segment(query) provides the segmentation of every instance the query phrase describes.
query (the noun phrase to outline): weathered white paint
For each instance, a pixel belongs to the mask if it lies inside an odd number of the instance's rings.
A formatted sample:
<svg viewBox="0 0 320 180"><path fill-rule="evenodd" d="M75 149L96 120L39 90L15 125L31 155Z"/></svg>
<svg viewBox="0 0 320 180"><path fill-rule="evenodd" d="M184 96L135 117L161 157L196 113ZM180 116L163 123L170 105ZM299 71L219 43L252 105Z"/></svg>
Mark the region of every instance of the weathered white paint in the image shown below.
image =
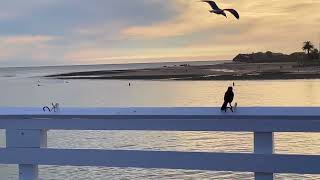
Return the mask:
<svg viewBox="0 0 320 180"><path fill-rule="evenodd" d="M19 164L19 179L22 180L37 180L39 179L38 170L39 172L38 168L38 165L23 164Z"/></svg>
<svg viewBox="0 0 320 180"><path fill-rule="evenodd" d="M254 132L254 153L257 154L261 154L272 155L274 152L274 133L272 132ZM267 173L264 171L255 171L255 180L273 180L274 176L274 174L272 173Z"/></svg>
<svg viewBox="0 0 320 180"><path fill-rule="evenodd" d="M27 147L30 148L34 148L47 147L47 132L48 131L39 129L37 130L17 129L7 129L6 134L6 147L13 148L23 148Z"/></svg>
<svg viewBox="0 0 320 180"><path fill-rule="evenodd" d="M45 130L38 129L38 130L16 129L7 129L6 132L6 147L10 149L26 149L24 150L33 149L46 148L47 146L47 131ZM38 180L38 165L34 163L19 163L19 179L22 180Z"/></svg>
<svg viewBox="0 0 320 180"><path fill-rule="evenodd" d="M0 163L11 164L19 164L20 173L20 179L37 179L38 174L37 165L63 165L86 166L132 167L145 168L157 168L226 171L255 172L255 178L260 180L273 179L273 173L287 173L320 174L320 156L314 155L287 155L273 154L274 145L273 132L320 132L320 108L298 107L285 108L279 107L260 107L238 108L236 113L222 112L217 108L91 108L65 108L61 107L60 112L43 112L41 108L0 108L0 129L7 129L7 148L0 149ZM243 131L254 132L254 153L249 154L243 153L217 153L195 152L125 151L118 150L50 149L46 149L46 129L79 130L130 130L183 131Z"/></svg>

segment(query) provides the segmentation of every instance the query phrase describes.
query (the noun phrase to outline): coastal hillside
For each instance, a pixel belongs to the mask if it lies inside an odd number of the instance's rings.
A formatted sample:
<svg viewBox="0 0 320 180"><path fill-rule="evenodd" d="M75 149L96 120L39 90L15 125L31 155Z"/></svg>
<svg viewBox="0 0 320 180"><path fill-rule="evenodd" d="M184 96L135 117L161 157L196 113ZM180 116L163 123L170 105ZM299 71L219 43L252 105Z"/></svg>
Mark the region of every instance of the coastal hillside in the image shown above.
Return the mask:
<svg viewBox="0 0 320 180"><path fill-rule="evenodd" d="M239 54L232 60L235 62L239 62L256 63L260 63L279 62L296 62L304 58L305 54L304 52L297 52L287 55L288 54L278 53L274 53L270 51L268 51L264 53L262 52L247 54Z"/></svg>

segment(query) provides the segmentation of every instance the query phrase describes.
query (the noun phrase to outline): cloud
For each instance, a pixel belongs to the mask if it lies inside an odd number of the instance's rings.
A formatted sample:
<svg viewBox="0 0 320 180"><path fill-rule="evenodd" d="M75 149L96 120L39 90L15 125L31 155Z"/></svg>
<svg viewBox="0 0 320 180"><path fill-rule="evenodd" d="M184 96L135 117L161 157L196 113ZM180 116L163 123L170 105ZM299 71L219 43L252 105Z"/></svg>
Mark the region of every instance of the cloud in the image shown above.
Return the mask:
<svg viewBox="0 0 320 180"><path fill-rule="evenodd" d="M0 43L2 43L8 45L27 45L39 43L45 43L56 39L56 37L52 36L44 36L40 35L30 36L26 35L24 36L16 36L0 37Z"/></svg>
<svg viewBox="0 0 320 180"><path fill-rule="evenodd" d="M171 61L182 61L187 60L191 61L196 60L213 60L213 58L223 60L226 53L222 46L213 56L213 48L183 47L185 48L149 48L148 50L142 49L137 49L126 52L124 55L122 51L117 50L107 51L104 49L97 49L99 48L91 49L84 49L71 52L67 54L64 58L70 60L72 63L77 64L75 63L85 64L86 62L90 62L96 64L102 64L106 62L114 64L117 63L127 63L131 61L138 62L147 62L162 61L166 62Z"/></svg>
<svg viewBox="0 0 320 180"><path fill-rule="evenodd" d="M74 29L88 28L94 26L104 26L113 23L121 23L131 25L138 25L148 24L155 21L159 21L169 17L173 13L174 9L169 8L171 3L163 3L159 0L141 0L119 1L108 1L94 0L90 1L84 0L71 0L67 1L61 0L31 0L33 1L4 0L4 6L0 6L0 12L12 12L16 14L14 20L0 21L0 33L29 34L44 34L59 35L70 32Z"/></svg>
<svg viewBox="0 0 320 180"><path fill-rule="evenodd" d="M138 59L163 59L170 57L175 59L184 57L194 59L202 57L206 59L214 58L221 59L232 58L237 52L246 52L271 50L288 52L300 50L301 42L306 40L315 41L319 37L320 15L316 10L320 8L320 2L313 0L296 1L274 0L269 1L261 0L252 1L248 0L217 0L218 5L222 8L236 8L242 18L238 21L228 13L228 19L208 12L210 8L206 3L202 3L197 0L134 0L126 1L94 0L90 1L84 0L31 0L27 1L13 0L2 0L0 8L0 67L5 62L10 64L46 64L59 63L64 64L75 63L108 63L124 59L128 62L134 62Z"/></svg>
<svg viewBox="0 0 320 180"><path fill-rule="evenodd" d="M177 7L182 7L182 9L179 13L164 21L160 22L155 22L149 25L140 26L138 25L132 26L127 28L122 31L122 34L129 37L141 39L147 38L147 39L168 37L183 36L202 29L208 28L208 23L211 24L207 18L202 18L208 15L207 11L204 13L201 5L205 5L199 2L191 1L184 1L176 0L174 6Z"/></svg>
<svg viewBox="0 0 320 180"><path fill-rule="evenodd" d="M167 38L175 38L178 36L182 36L181 38L189 39L189 43L183 45L197 50L201 53L201 48L206 49L212 49L212 57L221 50L228 51L228 57L234 56L240 49L246 51L269 50L291 52L296 50L300 50L300 43L306 39L314 39L314 34L319 33L320 24L318 19L320 15L319 13L311 13L316 9L320 8L320 2L315 2L311 0L303 1L266 1L258 0L253 2L248 0L236 1L227 1L218 2L220 7L234 7L239 11L241 18L239 22L232 19L225 19L216 15L212 15L208 14L206 4L197 3L190 1L175 1L178 6L184 5L184 11L171 19L145 26L133 26L123 30L123 36L150 41L157 39L160 41ZM195 42L195 35L198 41Z"/></svg>
<svg viewBox="0 0 320 180"><path fill-rule="evenodd" d="M263 29L281 24L281 26L290 25L291 29L298 23L303 24L307 21L312 21L314 22L312 17L305 18L301 14L310 13L311 10L320 7L320 3L312 1L297 2L277 1L264 1L260 0L253 2L248 0L244 0L235 2L233 1L219 2L221 7L235 7L240 13L241 19L238 23L233 19L232 15L228 14L230 19L226 20L216 15L210 15L206 10L210 8L204 3L198 3L194 1L184 1L176 0L176 6L181 6L185 8L177 16L162 22L156 23L150 25L134 26L129 27L122 32L124 36L135 38L146 39L182 36L187 36L193 33L210 30L211 28L215 33L217 29L225 29L224 27L232 28L242 26L241 30L247 28L248 32L252 30L246 25L250 24L253 26ZM314 17L319 17L320 15L311 15ZM225 33L220 32L221 36Z"/></svg>
<svg viewBox="0 0 320 180"><path fill-rule="evenodd" d="M0 36L0 64L8 66L18 66L31 64L34 65L38 64L39 65L44 65L48 64L55 65L51 63L56 61L58 58L59 60L59 56L63 51L62 47L58 48L51 44L53 42L59 40L59 37L42 35L20 35L16 36L12 35L13 36ZM60 57L60 63L63 61Z"/></svg>

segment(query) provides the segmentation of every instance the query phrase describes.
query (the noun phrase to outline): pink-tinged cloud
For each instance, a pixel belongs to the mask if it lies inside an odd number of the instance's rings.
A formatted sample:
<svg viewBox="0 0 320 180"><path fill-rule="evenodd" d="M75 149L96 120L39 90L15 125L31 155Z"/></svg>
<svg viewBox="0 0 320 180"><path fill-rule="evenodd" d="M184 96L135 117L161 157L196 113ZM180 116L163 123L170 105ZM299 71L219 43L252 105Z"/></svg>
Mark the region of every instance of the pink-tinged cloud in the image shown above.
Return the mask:
<svg viewBox="0 0 320 180"><path fill-rule="evenodd" d="M53 36L35 35L36 36L28 35L22 35L20 36L14 36L0 37L0 42L1 44L14 45L24 45L40 43L45 43L56 39L57 38Z"/></svg>

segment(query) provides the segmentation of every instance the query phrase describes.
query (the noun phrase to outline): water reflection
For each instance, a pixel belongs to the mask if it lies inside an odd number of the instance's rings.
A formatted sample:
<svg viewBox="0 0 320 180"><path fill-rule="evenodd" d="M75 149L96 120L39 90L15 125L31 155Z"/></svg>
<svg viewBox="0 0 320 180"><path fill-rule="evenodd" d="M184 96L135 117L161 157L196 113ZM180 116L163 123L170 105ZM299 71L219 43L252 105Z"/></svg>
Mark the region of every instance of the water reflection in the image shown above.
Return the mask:
<svg viewBox="0 0 320 180"><path fill-rule="evenodd" d="M74 106L82 107L149 106L220 106L226 87L232 84L232 82L212 81L131 81L131 87L128 86L128 81L101 81L73 80L68 83L58 80L40 80L42 86L37 86L38 78L19 78L9 79L0 79L1 87L0 106L30 106L41 107L52 102L59 102L61 107ZM49 146L63 148L88 148L111 149L175 150L182 151L237 152L252 152L252 133L191 132L149 132L127 131L120 132L114 131L49 131ZM235 91L236 95L235 101L241 106L320 106L320 80L292 80L288 81L236 81ZM53 166L41 166L41 179L253 179L252 173L241 173L219 172L146 169L124 168L61 167ZM276 133L276 152L292 154L320 154L320 134L312 133ZM0 179L17 179L17 173L16 166L0 166ZM294 175L277 175L277 179L320 179L320 176L312 175ZM0 146L5 146L4 131L0 131Z"/></svg>
<svg viewBox="0 0 320 180"><path fill-rule="evenodd" d="M126 107L129 106L220 106L226 87L232 84L232 82L208 81L197 82L187 81L133 81L129 87L127 81L118 81L74 80L69 83L65 83L65 81L55 80L41 80L41 86L38 88L36 79L16 79L11 81L5 80L0 80L2 87L0 97L0 106L35 106L40 107L53 101L58 102L63 106L109 107L114 106ZM235 89L235 101L241 106L320 106L320 80L291 80L289 81L237 81Z"/></svg>

